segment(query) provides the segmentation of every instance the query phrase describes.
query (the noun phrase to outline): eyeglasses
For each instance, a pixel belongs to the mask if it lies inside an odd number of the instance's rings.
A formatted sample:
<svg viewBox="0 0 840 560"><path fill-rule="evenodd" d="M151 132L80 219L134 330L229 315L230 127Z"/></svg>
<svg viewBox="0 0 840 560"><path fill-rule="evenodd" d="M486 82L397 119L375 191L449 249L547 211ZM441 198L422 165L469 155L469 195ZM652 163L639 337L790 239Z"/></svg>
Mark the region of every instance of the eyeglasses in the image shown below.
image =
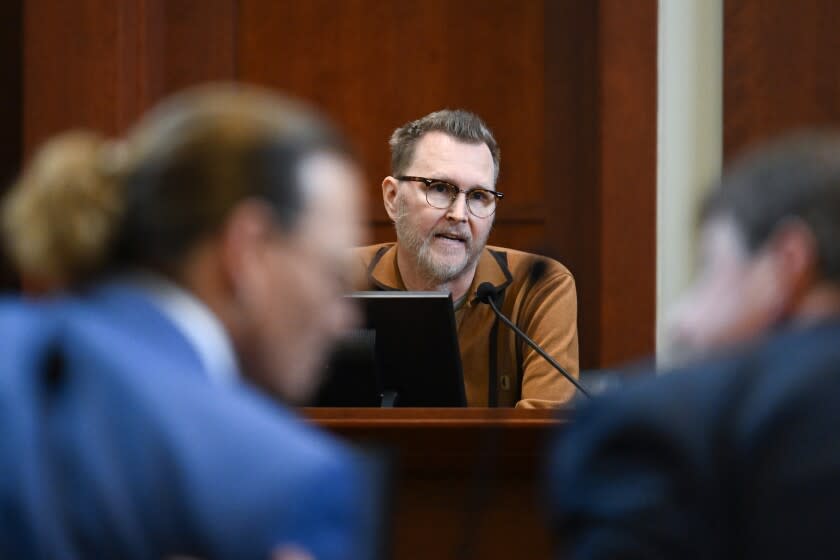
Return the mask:
<svg viewBox="0 0 840 560"><path fill-rule="evenodd" d="M461 189L457 186L445 181L413 176L400 176L395 178L400 181L413 181L425 184L426 198L428 205L438 209L446 209L450 207L460 193L464 193L468 211L478 218L486 218L494 214L498 200L503 198L503 193L478 187L467 190Z"/></svg>

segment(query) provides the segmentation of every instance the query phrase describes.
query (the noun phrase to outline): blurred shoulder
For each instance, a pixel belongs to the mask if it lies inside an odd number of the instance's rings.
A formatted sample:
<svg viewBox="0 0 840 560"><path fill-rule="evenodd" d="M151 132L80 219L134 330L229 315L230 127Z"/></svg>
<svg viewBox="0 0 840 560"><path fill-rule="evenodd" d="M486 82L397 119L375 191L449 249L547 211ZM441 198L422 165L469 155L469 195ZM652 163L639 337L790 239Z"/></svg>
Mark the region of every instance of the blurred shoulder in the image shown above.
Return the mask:
<svg viewBox="0 0 840 560"><path fill-rule="evenodd" d="M191 456L188 461L197 467L205 457L217 469L222 468L233 475L240 469L247 467L252 473L263 473L268 476L281 470L293 478L313 469L320 472L339 470L353 460L354 452L345 444L330 434L323 431L267 394L245 382L232 387L221 387L195 379L182 377L175 382L164 398L171 402L163 403L162 414L167 416L166 422L172 424L171 434L177 441L175 446Z"/></svg>
<svg viewBox="0 0 840 560"><path fill-rule="evenodd" d="M49 311L53 306L45 300L34 300L12 295L7 295L0 298L0 327L4 328L8 327L12 327L19 321L31 322L45 319Z"/></svg>
<svg viewBox="0 0 840 560"><path fill-rule="evenodd" d="M835 372L840 363L840 322L812 328L790 328L768 336L751 344L703 359L686 366L659 374L644 375L617 390L582 405L577 417L585 424L622 429L628 426L640 426L665 432L701 433L711 434L716 423L724 430L737 432L741 438L754 439L763 434L782 416L792 417L813 407L814 403L830 401L840 407L840 380Z"/></svg>
<svg viewBox="0 0 840 560"><path fill-rule="evenodd" d="M654 423L661 421L665 424L675 426L669 419L685 419L693 416L711 418L713 409L720 407L728 394L737 392L734 387L744 382L742 373L748 357L731 355L715 357L664 373L652 370L637 375L620 388L582 404L579 418L603 415L625 418L621 422L632 416L643 422L649 420Z"/></svg>
<svg viewBox="0 0 840 560"><path fill-rule="evenodd" d="M24 399L26 395L13 393L21 391L23 385L28 385L37 378L31 374L42 368L59 335L60 325L53 310L53 305L40 301L35 301L14 297L2 297L0 301L0 356L4 356L0 363L0 393L5 393L8 389L10 397L16 400Z"/></svg>
<svg viewBox="0 0 840 560"><path fill-rule="evenodd" d="M46 299L29 299L24 297L10 296L0 297L0 348L15 348L29 340L51 336L58 330L60 322L60 315L59 311L63 306L63 300ZM12 358L14 354L2 353L8 359Z"/></svg>
<svg viewBox="0 0 840 560"><path fill-rule="evenodd" d="M317 426L305 417L256 388L244 383L229 398L236 400L229 405L231 413L240 416L247 416L257 430L264 430L266 436L273 439L277 435L283 435L285 440L297 447L298 458L303 459L309 458L317 462L333 463L337 459L348 459L354 452L347 444Z"/></svg>

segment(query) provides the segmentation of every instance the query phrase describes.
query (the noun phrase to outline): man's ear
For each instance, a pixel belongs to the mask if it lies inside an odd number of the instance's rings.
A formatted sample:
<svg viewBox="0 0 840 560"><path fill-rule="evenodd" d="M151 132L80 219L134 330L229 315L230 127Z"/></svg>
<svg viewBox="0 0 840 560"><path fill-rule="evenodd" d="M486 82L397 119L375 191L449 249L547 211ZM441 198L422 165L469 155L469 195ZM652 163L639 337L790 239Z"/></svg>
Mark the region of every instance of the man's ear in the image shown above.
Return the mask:
<svg viewBox="0 0 840 560"><path fill-rule="evenodd" d="M382 182L383 200L386 211L391 221L395 222L398 215L398 206L397 202L398 188L398 180L391 176L387 176Z"/></svg>
<svg viewBox="0 0 840 560"><path fill-rule="evenodd" d="M229 214L221 233L221 262L227 279L235 290L241 280L253 274L260 274L263 251L274 230L274 217L271 209L265 202L250 199L238 203Z"/></svg>
<svg viewBox="0 0 840 560"><path fill-rule="evenodd" d="M789 306L795 306L819 279L819 260L817 243L814 234L804 222L798 219L791 219L781 223L771 238L769 247L772 252L774 273L783 287Z"/></svg>

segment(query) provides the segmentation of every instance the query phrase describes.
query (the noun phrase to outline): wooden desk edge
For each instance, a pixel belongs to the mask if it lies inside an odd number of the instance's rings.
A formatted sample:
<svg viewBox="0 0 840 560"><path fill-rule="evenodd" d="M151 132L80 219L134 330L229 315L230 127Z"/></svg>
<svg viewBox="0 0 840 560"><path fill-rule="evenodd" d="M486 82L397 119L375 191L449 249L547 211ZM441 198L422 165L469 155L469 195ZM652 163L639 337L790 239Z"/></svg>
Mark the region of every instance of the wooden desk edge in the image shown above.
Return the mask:
<svg viewBox="0 0 840 560"><path fill-rule="evenodd" d="M507 429L548 427L567 422L571 415L571 409L524 409L480 408L395 408L391 409L371 408L303 408L299 410L302 415L317 424L329 428L356 428L377 427L400 428L450 428L503 427Z"/></svg>

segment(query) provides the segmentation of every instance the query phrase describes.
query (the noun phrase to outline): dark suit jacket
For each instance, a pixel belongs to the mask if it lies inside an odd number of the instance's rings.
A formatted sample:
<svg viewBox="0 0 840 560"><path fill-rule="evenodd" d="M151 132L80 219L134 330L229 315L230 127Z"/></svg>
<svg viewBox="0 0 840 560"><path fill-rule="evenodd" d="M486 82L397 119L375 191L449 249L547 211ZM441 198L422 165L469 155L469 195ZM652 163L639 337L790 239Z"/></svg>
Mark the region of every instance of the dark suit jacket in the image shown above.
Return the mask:
<svg viewBox="0 0 840 560"><path fill-rule="evenodd" d="M682 371L647 380L596 399L582 409L570 427L562 434L551 452L550 490L553 527L567 558L611 558L840 558L840 321L800 330L779 333L753 348Z"/></svg>
<svg viewBox="0 0 840 560"><path fill-rule="evenodd" d="M245 384L224 387L210 381L195 353L178 330L139 292L116 284L79 299L32 305L14 301L0 304L0 483L0 558L155 558L174 553L213 558L267 558L273 546L295 544L323 559L365 558L370 554L373 496L363 459L350 449L304 423Z"/></svg>

